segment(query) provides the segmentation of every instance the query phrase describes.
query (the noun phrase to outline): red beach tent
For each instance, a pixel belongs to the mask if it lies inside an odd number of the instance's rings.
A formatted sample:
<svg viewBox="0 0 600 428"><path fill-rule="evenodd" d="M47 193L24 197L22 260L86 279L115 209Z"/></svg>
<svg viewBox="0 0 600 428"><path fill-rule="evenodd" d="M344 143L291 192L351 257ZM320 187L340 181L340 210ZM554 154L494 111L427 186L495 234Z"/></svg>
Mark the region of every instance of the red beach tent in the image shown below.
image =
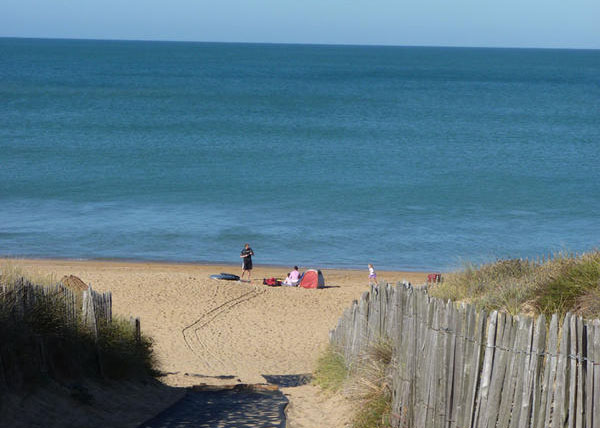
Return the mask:
<svg viewBox="0 0 600 428"><path fill-rule="evenodd" d="M302 277L298 286L305 288L324 288L325 284L324 278L322 272L319 270L310 269L305 272Z"/></svg>

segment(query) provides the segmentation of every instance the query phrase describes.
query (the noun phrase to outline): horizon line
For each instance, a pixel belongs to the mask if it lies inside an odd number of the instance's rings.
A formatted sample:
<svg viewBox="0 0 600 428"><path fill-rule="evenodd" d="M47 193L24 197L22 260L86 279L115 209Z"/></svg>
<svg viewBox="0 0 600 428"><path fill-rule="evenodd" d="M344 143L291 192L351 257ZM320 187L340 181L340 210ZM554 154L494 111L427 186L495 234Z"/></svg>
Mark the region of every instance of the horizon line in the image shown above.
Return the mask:
<svg viewBox="0 0 600 428"><path fill-rule="evenodd" d="M425 48L490 49L516 49L531 50L535 49L544 50L584 50L595 51L600 50L600 48L564 47L515 46L495 46L473 45L414 45L408 44L402 45L398 44L358 43L327 43L291 42L274 42L252 41L229 41L207 40L173 40L165 39L105 38L83 37L79 38L75 37L50 37L28 36L12 36L0 35L0 39L18 39L41 40L61 40L84 41L138 42L179 43L229 44L268 45L287 45L310 46L329 46L352 47L384 47Z"/></svg>

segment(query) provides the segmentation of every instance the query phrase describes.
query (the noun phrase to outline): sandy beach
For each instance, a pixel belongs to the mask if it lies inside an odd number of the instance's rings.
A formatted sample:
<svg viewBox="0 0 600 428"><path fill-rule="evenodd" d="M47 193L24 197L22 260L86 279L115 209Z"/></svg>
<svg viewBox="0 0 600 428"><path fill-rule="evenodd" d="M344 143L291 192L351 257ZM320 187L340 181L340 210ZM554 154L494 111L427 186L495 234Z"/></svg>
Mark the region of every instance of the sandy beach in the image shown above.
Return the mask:
<svg viewBox="0 0 600 428"><path fill-rule="evenodd" d="M252 284L209 279L210 274L225 272L240 274L238 266L123 262L10 259L10 263L30 272L42 275L54 275L58 280L64 275L76 275L97 290L113 292L113 313L125 317L136 316L141 318L142 331L153 338L161 369L171 374L165 378L168 384L178 386L201 383L265 382L261 375L310 373L320 350L327 344L329 330L334 327L343 309L368 289L367 270L323 270L327 288L319 290L299 289L295 287L267 287L262 284L262 277L284 277L289 270L281 267L255 267ZM393 282L405 279L414 283L425 281L425 273L378 271L379 280ZM199 376L233 376L227 380Z"/></svg>
<svg viewBox="0 0 600 428"><path fill-rule="evenodd" d="M318 290L299 289L294 287L268 287L262 284L262 277L284 277L290 269L281 267L255 266L252 283L212 280L210 274L225 272L240 274L238 266L161 263L11 259L7 262L33 274L52 275L58 280L64 275L76 275L97 290L113 292L113 313L125 317L136 316L141 318L142 331L153 338L161 370L169 374L162 379L167 384L173 386L189 386L198 384L265 383L264 375L280 375L310 373L320 352L327 344L329 330L334 327L343 309L368 289L367 269L363 270L323 270L327 288ZM426 273L378 271L379 281L395 282L405 279L414 283L425 282ZM305 395L309 386L299 392Z"/></svg>

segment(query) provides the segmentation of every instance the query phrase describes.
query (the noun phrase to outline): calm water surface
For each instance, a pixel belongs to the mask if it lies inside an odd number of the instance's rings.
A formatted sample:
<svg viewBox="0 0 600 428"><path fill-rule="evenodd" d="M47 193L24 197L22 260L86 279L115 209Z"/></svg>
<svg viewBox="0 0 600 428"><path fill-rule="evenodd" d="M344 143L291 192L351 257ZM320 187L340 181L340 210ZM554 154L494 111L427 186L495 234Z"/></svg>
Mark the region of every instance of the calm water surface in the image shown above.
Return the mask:
<svg viewBox="0 0 600 428"><path fill-rule="evenodd" d="M600 234L600 51L280 45L12 39L0 39L0 254L17 256L238 262L243 242L251 242L258 263L313 266L364 267L371 261L377 268L450 269L467 260L478 262L506 256L525 257L562 249L582 251L598 246Z"/></svg>

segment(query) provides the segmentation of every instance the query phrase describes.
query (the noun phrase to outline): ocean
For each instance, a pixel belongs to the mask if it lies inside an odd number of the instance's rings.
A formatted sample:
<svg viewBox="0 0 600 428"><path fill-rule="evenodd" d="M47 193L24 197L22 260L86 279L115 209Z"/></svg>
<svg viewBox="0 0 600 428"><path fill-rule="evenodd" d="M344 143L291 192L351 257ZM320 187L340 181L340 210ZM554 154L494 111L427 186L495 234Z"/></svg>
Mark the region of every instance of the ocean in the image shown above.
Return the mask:
<svg viewBox="0 0 600 428"><path fill-rule="evenodd" d="M434 270L447 271L467 262L480 263L502 257L532 257L557 251L586 251L598 246L600 238L600 50L567 50L246 44L28 39L0 38L0 254L5 256L239 263L239 252L247 241L255 251L255 264L361 268L372 262L376 269Z"/></svg>

